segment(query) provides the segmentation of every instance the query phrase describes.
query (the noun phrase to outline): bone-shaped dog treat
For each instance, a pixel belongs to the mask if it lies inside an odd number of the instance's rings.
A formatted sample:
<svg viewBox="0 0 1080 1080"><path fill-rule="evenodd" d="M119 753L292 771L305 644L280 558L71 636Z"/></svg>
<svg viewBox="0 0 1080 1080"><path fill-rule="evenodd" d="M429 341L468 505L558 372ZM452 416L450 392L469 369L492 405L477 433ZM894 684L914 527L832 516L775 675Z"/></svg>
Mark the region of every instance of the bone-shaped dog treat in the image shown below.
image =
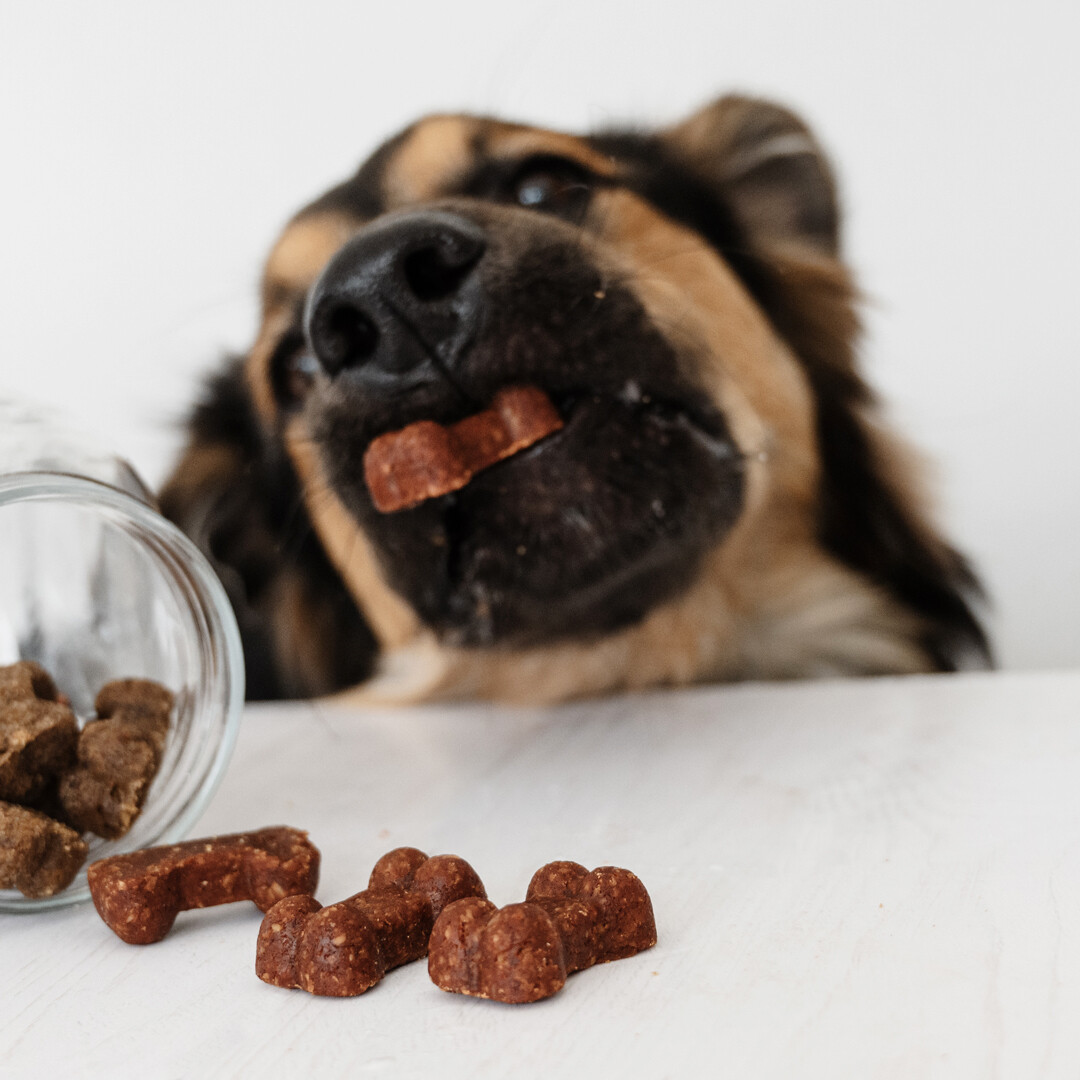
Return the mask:
<svg viewBox="0 0 1080 1080"><path fill-rule="evenodd" d="M651 900L641 881L628 870L604 866L589 872L577 863L561 861L543 866L532 878L525 902L498 909L484 899L466 899L448 905L436 921L429 946L429 975L441 989L508 1003L526 1003L549 997L562 988L569 974L600 963L628 957L653 946L657 939Z"/></svg>
<svg viewBox="0 0 1080 1080"><path fill-rule="evenodd" d="M419 421L397 431L385 433L372 441L364 455L365 478L375 507L383 514L398 511L464 487L475 473L509 457L560 429L564 425L546 393L535 386L507 387L496 394L489 408L447 427L433 421Z"/></svg>
<svg viewBox="0 0 1080 1080"><path fill-rule="evenodd" d="M318 882L319 853L303 831L287 827L272 827L252 832L201 839L119 855L95 862L88 869L88 880L95 907L108 926L125 941L132 944L149 944L163 939L180 911L251 899L264 913L285 896L313 893Z"/></svg>
<svg viewBox="0 0 1080 1080"><path fill-rule="evenodd" d="M454 855L429 857L415 848L398 848L382 857L374 866L367 890L323 908L311 897L290 897L279 902L266 914L259 932L255 970L259 978L276 986L301 989L322 996L354 996L365 992L393 968L425 956L433 923L447 904L465 897L485 897L484 887L470 864Z"/></svg>

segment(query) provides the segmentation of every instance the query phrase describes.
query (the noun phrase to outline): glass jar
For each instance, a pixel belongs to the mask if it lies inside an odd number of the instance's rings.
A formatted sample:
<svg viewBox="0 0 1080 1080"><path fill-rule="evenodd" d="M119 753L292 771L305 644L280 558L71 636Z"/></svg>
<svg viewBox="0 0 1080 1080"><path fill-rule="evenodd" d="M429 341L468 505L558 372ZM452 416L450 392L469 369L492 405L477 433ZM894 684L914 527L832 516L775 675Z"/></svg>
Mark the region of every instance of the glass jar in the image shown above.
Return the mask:
<svg viewBox="0 0 1080 1080"><path fill-rule="evenodd" d="M41 411L0 398L0 666L24 659L40 661L70 700L81 723L92 716L96 691L111 678L138 677L156 680L174 692L176 704L162 760L139 817L125 836L112 842L90 835L88 863L103 856L181 840L203 812L223 776L238 733L244 694L243 657L238 629L225 591L195 544L156 511L152 498L129 464L94 448L91 439L72 437L69 427ZM46 899L28 899L13 891L0 891L0 912L31 912L88 900L85 866L67 890Z"/></svg>

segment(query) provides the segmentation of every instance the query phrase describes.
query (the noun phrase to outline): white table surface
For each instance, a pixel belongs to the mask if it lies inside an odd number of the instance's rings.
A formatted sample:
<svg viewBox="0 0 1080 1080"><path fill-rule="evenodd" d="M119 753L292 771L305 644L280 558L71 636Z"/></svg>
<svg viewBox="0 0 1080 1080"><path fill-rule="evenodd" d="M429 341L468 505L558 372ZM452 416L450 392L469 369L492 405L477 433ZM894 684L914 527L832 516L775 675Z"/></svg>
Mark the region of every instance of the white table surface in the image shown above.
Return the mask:
<svg viewBox="0 0 1080 1080"><path fill-rule="evenodd" d="M249 708L232 768L196 833L206 835L281 823L307 828L324 855L319 899L331 903L363 887L373 861L386 850L404 844L467 857L498 904L520 900L533 870L554 858L627 866L652 892L660 943L648 953L576 974L558 996L531 1006L506 1006L445 994L430 984L423 962L398 969L362 998L335 1000L265 986L252 973L259 913L249 904L181 915L168 939L150 947L127 946L110 933L89 906L38 915L0 915L0 1077L427 1076L454 1078L589 1076L788 1078L1080 1077L1080 673L981 675L717 688L614 700L541 712L468 707L376 712L310 704Z"/></svg>

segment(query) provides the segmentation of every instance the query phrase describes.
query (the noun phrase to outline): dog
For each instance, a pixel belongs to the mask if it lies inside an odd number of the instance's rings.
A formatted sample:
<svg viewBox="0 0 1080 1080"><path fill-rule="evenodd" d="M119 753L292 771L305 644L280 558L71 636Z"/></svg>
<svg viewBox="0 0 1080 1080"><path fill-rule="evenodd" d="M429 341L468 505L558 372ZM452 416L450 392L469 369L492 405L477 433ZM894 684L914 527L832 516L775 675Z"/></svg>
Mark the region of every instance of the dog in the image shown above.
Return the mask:
<svg viewBox="0 0 1080 1080"><path fill-rule="evenodd" d="M195 539L220 574L234 605L245 646L249 698L306 697L350 691L374 702L482 698L532 703L706 681L931 672L990 662L989 644L974 609L980 590L971 569L933 525L912 451L884 425L855 359L859 327L855 287L840 257L840 221L834 174L814 134L792 111L762 100L726 95L662 131L610 131L583 137L473 116L433 114L389 139L349 178L295 215L271 250L261 285L261 324L251 350L214 375L190 417L189 442L160 496L163 512ZM377 511L363 479L362 456L374 438L422 419L448 425L476 413L511 383L544 389L565 423L561 431L476 476L464 487L394 514Z"/></svg>

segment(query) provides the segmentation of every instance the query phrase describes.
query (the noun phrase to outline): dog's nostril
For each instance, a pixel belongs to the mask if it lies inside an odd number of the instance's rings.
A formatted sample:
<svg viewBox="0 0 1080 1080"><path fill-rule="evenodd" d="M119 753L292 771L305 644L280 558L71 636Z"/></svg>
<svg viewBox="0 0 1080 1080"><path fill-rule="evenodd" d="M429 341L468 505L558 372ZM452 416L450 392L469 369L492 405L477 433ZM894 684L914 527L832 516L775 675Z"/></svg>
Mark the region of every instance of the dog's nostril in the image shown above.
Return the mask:
<svg viewBox="0 0 1080 1080"><path fill-rule="evenodd" d="M346 302L332 301L323 305L317 310L311 326L311 344L320 362L329 374L334 375L346 368L360 365L369 359L374 353L378 344L379 332L372 320L359 308Z"/></svg>
<svg viewBox="0 0 1080 1080"><path fill-rule="evenodd" d="M411 252L404 258L402 267L407 285L415 297L425 303L441 300L455 293L483 254L484 245L481 240L464 235L456 235L443 238L443 243L436 241Z"/></svg>

